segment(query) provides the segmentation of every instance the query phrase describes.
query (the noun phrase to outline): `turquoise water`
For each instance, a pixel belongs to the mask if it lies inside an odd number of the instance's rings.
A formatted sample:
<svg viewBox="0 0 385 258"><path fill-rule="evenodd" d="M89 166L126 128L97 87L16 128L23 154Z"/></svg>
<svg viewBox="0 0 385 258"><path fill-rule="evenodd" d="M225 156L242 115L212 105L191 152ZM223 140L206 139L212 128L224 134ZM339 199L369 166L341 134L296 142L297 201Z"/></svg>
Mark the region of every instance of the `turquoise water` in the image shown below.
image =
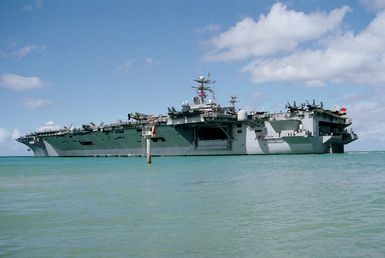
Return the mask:
<svg viewBox="0 0 385 258"><path fill-rule="evenodd" d="M153 158L153 165L147 165L144 158L0 158L0 257L246 257L352 257L385 257L385 152L355 152L346 154L207 157L181 157Z"/></svg>

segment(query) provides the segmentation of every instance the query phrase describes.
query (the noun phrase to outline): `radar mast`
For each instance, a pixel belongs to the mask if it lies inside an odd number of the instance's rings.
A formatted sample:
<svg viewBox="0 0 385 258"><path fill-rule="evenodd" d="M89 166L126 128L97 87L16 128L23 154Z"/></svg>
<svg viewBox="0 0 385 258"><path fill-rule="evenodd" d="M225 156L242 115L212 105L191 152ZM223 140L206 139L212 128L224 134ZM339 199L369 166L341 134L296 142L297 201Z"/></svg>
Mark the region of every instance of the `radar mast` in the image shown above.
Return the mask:
<svg viewBox="0 0 385 258"><path fill-rule="evenodd" d="M210 73L209 73L207 78L204 76L200 76L194 79L194 81L199 83L201 85L195 86L191 86L197 90L197 95L198 99L196 100L200 100L200 103L195 103L196 96L194 99L194 104L204 104L207 97L207 92L211 93L214 99L214 91L211 86L207 86L210 84L214 84L216 81L210 79Z"/></svg>

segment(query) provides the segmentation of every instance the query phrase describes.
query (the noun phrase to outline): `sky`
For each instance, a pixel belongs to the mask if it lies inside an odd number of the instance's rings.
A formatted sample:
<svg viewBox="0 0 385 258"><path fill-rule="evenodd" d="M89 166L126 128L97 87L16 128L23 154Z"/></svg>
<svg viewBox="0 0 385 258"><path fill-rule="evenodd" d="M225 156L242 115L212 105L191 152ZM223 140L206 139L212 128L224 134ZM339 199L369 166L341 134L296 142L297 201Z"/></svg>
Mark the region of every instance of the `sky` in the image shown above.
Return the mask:
<svg viewBox="0 0 385 258"><path fill-rule="evenodd" d="M178 110L182 102L191 99L194 94L192 78L210 73L214 83L216 102L226 106L230 94L238 97L237 107L248 110L281 111L287 102L322 101L327 108L346 107L354 130L360 136L358 140L346 146L347 151L385 150L385 0L353 0L349 1L299 0L278 1L262 0L213 0L209 1L145 0L81 0L0 0L0 155L32 155L25 146L13 140L21 135L39 129L95 123L111 123L119 119L126 119L129 112L156 114L167 114L167 107L175 106Z"/></svg>

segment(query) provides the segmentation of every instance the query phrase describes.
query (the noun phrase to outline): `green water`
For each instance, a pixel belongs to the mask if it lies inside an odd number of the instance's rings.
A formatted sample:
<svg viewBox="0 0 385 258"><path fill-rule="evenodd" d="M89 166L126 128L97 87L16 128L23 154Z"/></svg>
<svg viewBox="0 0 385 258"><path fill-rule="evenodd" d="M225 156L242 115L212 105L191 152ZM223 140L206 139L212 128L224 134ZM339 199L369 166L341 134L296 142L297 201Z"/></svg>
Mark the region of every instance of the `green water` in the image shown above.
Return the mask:
<svg viewBox="0 0 385 258"><path fill-rule="evenodd" d="M385 152L356 152L346 154L199 157L153 158L153 164L148 166L143 158L0 158L0 257L311 257L381 257L385 256Z"/></svg>

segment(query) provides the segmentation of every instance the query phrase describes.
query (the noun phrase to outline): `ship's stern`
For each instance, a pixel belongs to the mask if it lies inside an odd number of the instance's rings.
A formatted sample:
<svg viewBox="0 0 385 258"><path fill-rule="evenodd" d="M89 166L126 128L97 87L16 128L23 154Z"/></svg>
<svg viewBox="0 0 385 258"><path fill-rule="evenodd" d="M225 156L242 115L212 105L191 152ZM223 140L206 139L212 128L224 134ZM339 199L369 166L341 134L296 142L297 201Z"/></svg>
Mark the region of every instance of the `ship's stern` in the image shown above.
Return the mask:
<svg viewBox="0 0 385 258"><path fill-rule="evenodd" d="M344 145L348 144L358 139L358 135L351 130L350 131L346 131L338 135L335 135L323 136L323 142L328 148L330 153L344 153Z"/></svg>

